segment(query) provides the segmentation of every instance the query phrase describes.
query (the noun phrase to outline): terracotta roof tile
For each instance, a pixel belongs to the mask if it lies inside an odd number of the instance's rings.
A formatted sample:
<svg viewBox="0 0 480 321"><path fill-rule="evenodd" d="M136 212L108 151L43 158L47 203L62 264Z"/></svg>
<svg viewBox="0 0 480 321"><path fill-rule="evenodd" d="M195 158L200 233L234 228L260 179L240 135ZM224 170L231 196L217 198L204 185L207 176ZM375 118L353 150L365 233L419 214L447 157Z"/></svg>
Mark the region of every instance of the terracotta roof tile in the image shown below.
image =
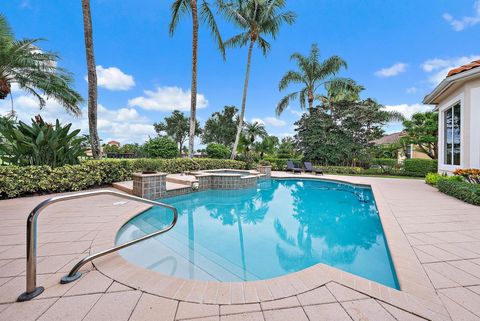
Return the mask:
<svg viewBox="0 0 480 321"><path fill-rule="evenodd" d="M480 60L476 60L468 64L455 68L450 70L447 76L448 77L455 75L468 70L478 67L480 67Z"/></svg>
<svg viewBox="0 0 480 321"><path fill-rule="evenodd" d="M383 136L382 138L377 139L371 142L375 145L379 145L392 144L399 142L401 137L405 135L406 134L402 131L403 132L398 132Z"/></svg>

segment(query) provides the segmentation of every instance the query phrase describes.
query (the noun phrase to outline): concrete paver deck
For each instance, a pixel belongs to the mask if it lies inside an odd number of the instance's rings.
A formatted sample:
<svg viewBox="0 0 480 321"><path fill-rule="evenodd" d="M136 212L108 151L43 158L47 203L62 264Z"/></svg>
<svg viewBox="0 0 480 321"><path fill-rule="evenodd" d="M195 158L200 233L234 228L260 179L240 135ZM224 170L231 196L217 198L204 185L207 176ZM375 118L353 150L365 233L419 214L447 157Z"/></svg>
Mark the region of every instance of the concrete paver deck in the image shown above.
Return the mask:
<svg viewBox="0 0 480 321"><path fill-rule="evenodd" d="M0 201L0 320L170 320L381 320L480 320L480 208L462 202L442 194L419 180L337 176L330 175L325 178L371 185L373 190L402 290L398 291L327 266L319 265L284 277L263 281L236 283L198 282L170 278L132 265L115 254L96 260L82 269L84 275L78 281L65 285L59 284L60 279L79 259L87 254L112 245L111 238L124 222L147 207L133 202L122 202L111 196L102 196L52 205L38 219L38 284L46 288L44 293L32 301L20 303L15 302L18 295L25 290L25 220L30 210L37 204L50 196L39 196ZM284 173L275 172L276 177L292 177ZM301 174L306 179L312 175Z"/></svg>

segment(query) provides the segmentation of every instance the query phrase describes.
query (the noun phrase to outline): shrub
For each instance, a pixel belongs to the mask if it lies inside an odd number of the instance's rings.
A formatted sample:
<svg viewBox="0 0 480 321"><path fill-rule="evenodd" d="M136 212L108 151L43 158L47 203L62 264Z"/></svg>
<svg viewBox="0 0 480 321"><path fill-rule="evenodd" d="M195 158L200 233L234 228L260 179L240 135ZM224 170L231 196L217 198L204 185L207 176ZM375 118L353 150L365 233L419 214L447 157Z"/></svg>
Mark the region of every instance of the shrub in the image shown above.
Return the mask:
<svg viewBox="0 0 480 321"><path fill-rule="evenodd" d="M390 169L388 168L393 168L397 165L397 161L396 159L386 158L373 158L371 161L371 165L375 165L379 167L383 170Z"/></svg>
<svg viewBox="0 0 480 321"><path fill-rule="evenodd" d="M295 162L300 162L300 160L299 159L283 158L269 157L265 157L264 160L270 162L273 171L274 170L281 171L286 169L288 160L291 160Z"/></svg>
<svg viewBox="0 0 480 321"><path fill-rule="evenodd" d="M157 137L155 138L151 138L144 144L144 148L149 157L172 158L176 157L179 153L177 145L174 141L167 137Z"/></svg>
<svg viewBox="0 0 480 321"><path fill-rule="evenodd" d="M339 166L319 166L318 168L322 169L324 173L341 174L363 174L365 170L363 168L359 167Z"/></svg>
<svg viewBox="0 0 480 321"><path fill-rule="evenodd" d="M427 173L427 174L425 178L425 182L430 185L435 186L437 186L438 181L443 177L441 174L437 173Z"/></svg>
<svg viewBox="0 0 480 321"><path fill-rule="evenodd" d="M221 144L211 143L207 145L206 149L206 153L209 158L218 159L225 159L229 158L230 154L230 152L229 148Z"/></svg>
<svg viewBox="0 0 480 321"><path fill-rule="evenodd" d="M455 176L456 175L463 177L466 180L471 183L478 184L480 184L480 169L457 169L453 172Z"/></svg>
<svg viewBox="0 0 480 321"><path fill-rule="evenodd" d="M54 168L47 166L0 166L0 198L9 198L36 193L48 193L55 192L76 191L109 184L120 181L130 180L133 172L147 168L169 173L177 173L194 170L220 169L220 168L243 169L247 165L243 162L228 160L204 159L135 159L113 160L98 160L86 161L76 165L70 165Z"/></svg>
<svg viewBox="0 0 480 321"><path fill-rule="evenodd" d="M263 166L271 166L271 163L267 160L260 160L258 163L258 165Z"/></svg>
<svg viewBox="0 0 480 321"><path fill-rule="evenodd" d="M3 138L0 144L0 159L6 163L23 166L32 165L48 165L53 167L79 163L79 158L86 156L85 149L83 145L86 139L78 135L80 131L79 129L70 132L72 124L61 125L58 118L54 124L46 123L40 116L36 116L31 125L29 125L21 121L17 123L8 119L0 118L0 134Z"/></svg>
<svg viewBox="0 0 480 321"><path fill-rule="evenodd" d="M445 179L441 178L443 179L438 180L438 189L442 192L446 194L454 197L468 203L475 205L480 205L480 185L462 181L458 181L457 179Z"/></svg>
<svg viewBox="0 0 480 321"><path fill-rule="evenodd" d="M404 168L405 172L415 173L419 175L425 176L426 174L431 173L437 172L438 167L438 163L437 160L421 159L411 158L413 159L406 159L404 162Z"/></svg>

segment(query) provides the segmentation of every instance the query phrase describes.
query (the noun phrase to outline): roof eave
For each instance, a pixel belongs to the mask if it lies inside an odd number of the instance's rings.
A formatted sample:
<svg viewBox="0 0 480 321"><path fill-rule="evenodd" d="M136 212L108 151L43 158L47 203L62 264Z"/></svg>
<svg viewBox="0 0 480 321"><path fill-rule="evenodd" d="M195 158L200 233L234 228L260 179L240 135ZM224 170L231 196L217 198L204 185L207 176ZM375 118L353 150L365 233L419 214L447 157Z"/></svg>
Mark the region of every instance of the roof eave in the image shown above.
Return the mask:
<svg viewBox="0 0 480 321"><path fill-rule="evenodd" d="M436 99L452 86L455 82L456 83L460 81L465 81L478 75L480 75L480 68L475 68L468 70L446 78L429 94L423 99L423 104L429 104L438 105Z"/></svg>

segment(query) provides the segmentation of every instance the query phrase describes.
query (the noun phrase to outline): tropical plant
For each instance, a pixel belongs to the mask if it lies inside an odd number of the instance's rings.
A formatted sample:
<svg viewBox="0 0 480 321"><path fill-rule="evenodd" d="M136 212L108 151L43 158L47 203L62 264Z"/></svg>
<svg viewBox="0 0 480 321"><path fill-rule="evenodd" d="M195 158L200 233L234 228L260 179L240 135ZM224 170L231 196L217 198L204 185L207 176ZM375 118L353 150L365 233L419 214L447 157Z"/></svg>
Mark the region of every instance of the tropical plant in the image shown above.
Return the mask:
<svg viewBox="0 0 480 321"><path fill-rule="evenodd" d="M433 159L438 159L438 112L429 111L424 113L417 113L413 114L411 120L407 120L403 121L403 127L404 125L406 135L401 139L408 144L413 144L421 151Z"/></svg>
<svg viewBox="0 0 480 321"><path fill-rule="evenodd" d="M296 143L293 137L288 136L283 138L282 139L277 152L277 157L282 159L293 158L297 155L296 148Z"/></svg>
<svg viewBox="0 0 480 321"><path fill-rule="evenodd" d="M188 118L184 116L184 113L177 110L175 110L170 117L165 117L164 122L154 123L154 129L160 136L164 133L175 141L178 145L179 151L183 151L183 146L189 134L190 123ZM200 124L197 120L195 127L195 135L200 135L202 131L200 127Z"/></svg>
<svg viewBox="0 0 480 321"><path fill-rule="evenodd" d="M382 127L392 120L401 119L401 114L387 111L384 107L372 99L356 101L343 101L335 102L335 108L331 110L323 108L315 108L308 114L304 114L300 120L295 123L297 133L295 137L297 147L303 154L305 158L324 165L343 165L356 166L357 163L366 162L372 153L372 141L384 135Z"/></svg>
<svg viewBox="0 0 480 321"><path fill-rule="evenodd" d="M256 121L250 123L246 123L244 129L243 128L243 133L251 145L255 142L257 138L264 138L268 136L267 132L264 125Z"/></svg>
<svg viewBox="0 0 480 321"><path fill-rule="evenodd" d="M80 115L81 111L79 106L83 99L72 87L73 79L72 74L57 65L59 57L56 53L48 51L42 50L39 46L40 39L30 39L16 40L12 31L5 17L0 14L0 99L6 99L11 92L11 88L12 84L16 84L20 89L34 96L39 102L40 109L46 107L46 99L53 99L62 105L66 111L74 115ZM13 101L12 99L12 115L13 113Z"/></svg>
<svg viewBox="0 0 480 321"><path fill-rule="evenodd" d="M246 73L244 84L242 102L239 118L239 121L231 157L233 160L235 157L243 128L247 94L253 48L256 43L259 48L265 57L270 49L270 44L264 37L269 36L275 39L279 31L281 26L285 23L290 25L294 23L296 16L292 11L282 11L286 5L286 0L218 0L220 10L228 21L232 22L243 31L241 33L234 36L225 42L225 47L242 47L248 45L248 53Z"/></svg>
<svg viewBox="0 0 480 321"><path fill-rule="evenodd" d="M264 158L265 154L271 155L273 155L276 153L279 143L279 141L278 137L274 136L265 136L260 142L256 142L254 145L254 151L259 154L260 158Z"/></svg>
<svg viewBox="0 0 480 321"><path fill-rule="evenodd" d="M144 145L144 149L148 156L151 157L169 158L173 158L177 156L179 151L176 143L171 139L167 137L156 137L154 138L150 138Z"/></svg>
<svg viewBox="0 0 480 321"><path fill-rule="evenodd" d="M298 71L291 70L285 73L279 83L279 91L284 90L293 84L299 84L302 86L300 90L289 94L282 98L278 104L276 110L277 115L280 115L288 106L293 100L298 100L302 109L305 110L307 105L310 111L313 107L313 103L316 97L317 90L322 86L336 97L344 96L350 98L357 89L356 84L350 79L334 77L340 70L347 67L346 62L338 56L334 56L330 57L324 61L320 61L320 54L317 44L312 44L309 56L305 56L299 53L295 53L291 55L291 60L295 61L298 67Z"/></svg>
<svg viewBox="0 0 480 321"><path fill-rule="evenodd" d="M206 150L205 149L208 158L219 159L226 159L230 156L230 152L229 148L221 144L211 143L207 145Z"/></svg>
<svg viewBox="0 0 480 321"><path fill-rule="evenodd" d="M170 36L172 36L181 16L188 13L191 13L192 21L192 63L191 86L191 101L190 116L189 139L189 158L193 157L194 149L194 138L196 134L196 115L197 93L197 71L198 49L198 31L199 25L197 0L173 0L171 7L171 20L169 26L169 30ZM225 61L225 51L222 39L212 11L207 0L201 0L200 11L200 17L203 22L206 23L210 30L212 35L217 43Z"/></svg>
<svg viewBox="0 0 480 321"><path fill-rule="evenodd" d="M96 67L94 53L93 35L90 5L90 0L82 0L82 7L85 45L87 68L88 92L88 113L89 133L92 155L95 159L99 159L101 157L100 142L97 126L97 80Z"/></svg>
<svg viewBox="0 0 480 321"><path fill-rule="evenodd" d="M72 124L62 126L57 118L55 125L53 125L45 122L40 116L36 116L32 121L32 126L20 121L19 123L9 121L4 118L0 118L0 133L4 140L0 144L0 158L6 163L13 165L27 166L30 165L48 165L52 167L62 166L68 164L78 164L80 157L86 156L83 144L85 137L78 136L80 129L70 131Z"/></svg>
<svg viewBox="0 0 480 321"><path fill-rule="evenodd" d="M231 148L235 140L235 134L237 129L238 119L237 115L238 111L235 106L225 106L221 112L214 112L211 116L206 122L204 128L202 136L202 143L206 144L213 143L221 144Z"/></svg>

